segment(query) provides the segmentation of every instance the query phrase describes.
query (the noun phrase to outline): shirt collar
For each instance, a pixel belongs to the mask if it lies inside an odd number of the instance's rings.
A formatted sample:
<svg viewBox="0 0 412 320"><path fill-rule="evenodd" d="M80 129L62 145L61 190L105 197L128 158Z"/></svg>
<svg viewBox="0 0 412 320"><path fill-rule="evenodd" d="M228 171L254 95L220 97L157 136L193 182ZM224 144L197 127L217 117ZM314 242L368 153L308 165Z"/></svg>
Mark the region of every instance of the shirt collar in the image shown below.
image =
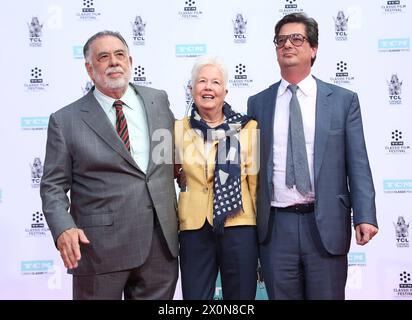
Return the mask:
<svg viewBox="0 0 412 320"><path fill-rule="evenodd" d="M301 91L303 95L308 96L314 96L316 93L316 81L313 76L310 73L309 75L297 84L299 88L299 91ZM288 85L291 84L286 81L286 80L282 78L278 89L278 96L282 96L287 90Z"/></svg>
<svg viewBox="0 0 412 320"><path fill-rule="evenodd" d="M113 105L113 104L116 100L120 100L124 102L127 107L131 109L134 109L133 103L132 103L135 92L131 85L129 84L126 91L123 96L119 99L115 99L106 95L99 90L98 90L96 86L93 93L96 97L98 100L103 102L102 106L106 113L110 111Z"/></svg>

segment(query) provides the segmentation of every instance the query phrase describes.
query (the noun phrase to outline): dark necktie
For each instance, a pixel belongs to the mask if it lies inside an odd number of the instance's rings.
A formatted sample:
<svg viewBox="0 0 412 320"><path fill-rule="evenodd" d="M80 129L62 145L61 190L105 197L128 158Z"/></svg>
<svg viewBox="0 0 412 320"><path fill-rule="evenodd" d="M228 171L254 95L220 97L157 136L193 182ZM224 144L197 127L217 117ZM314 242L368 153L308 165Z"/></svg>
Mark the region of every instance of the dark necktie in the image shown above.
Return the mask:
<svg viewBox="0 0 412 320"><path fill-rule="evenodd" d="M113 104L114 109L115 107L116 113L116 130L119 135L121 139L124 143L128 151L130 151L130 143L128 130L127 123L125 116L122 109L124 104L125 103L120 100L116 100Z"/></svg>
<svg viewBox="0 0 412 320"><path fill-rule="evenodd" d="M287 151L286 172L286 185L291 188L295 185L297 190L304 195L308 194L311 188L309 168L308 164L305 139L301 112L299 102L296 94L298 87L297 85L289 85L288 88L292 93L292 97L290 101L290 110L289 125Z"/></svg>

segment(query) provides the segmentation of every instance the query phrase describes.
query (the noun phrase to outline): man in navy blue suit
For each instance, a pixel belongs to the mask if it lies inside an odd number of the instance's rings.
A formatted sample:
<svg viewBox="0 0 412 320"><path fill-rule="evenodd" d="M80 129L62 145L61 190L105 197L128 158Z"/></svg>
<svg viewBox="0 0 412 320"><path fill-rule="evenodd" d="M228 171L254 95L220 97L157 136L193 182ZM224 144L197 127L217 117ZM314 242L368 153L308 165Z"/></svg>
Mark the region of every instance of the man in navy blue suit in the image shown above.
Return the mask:
<svg viewBox="0 0 412 320"><path fill-rule="evenodd" d="M261 134L260 162L259 187L257 194L257 218L261 263L269 299L344 299L347 274L347 259L351 238L351 210L358 245L366 245L378 231L376 215L374 187L365 144L359 101L356 93L322 81L312 76L311 69L316 57L318 46L318 26L316 21L302 13L295 13L284 16L276 25L274 41L282 79L265 90L248 99L248 114L258 121ZM296 162L298 149L290 137L297 134L298 124L302 133L301 153L305 158ZM299 113L299 123L292 119L292 104ZM300 187L300 180L306 180Z"/></svg>

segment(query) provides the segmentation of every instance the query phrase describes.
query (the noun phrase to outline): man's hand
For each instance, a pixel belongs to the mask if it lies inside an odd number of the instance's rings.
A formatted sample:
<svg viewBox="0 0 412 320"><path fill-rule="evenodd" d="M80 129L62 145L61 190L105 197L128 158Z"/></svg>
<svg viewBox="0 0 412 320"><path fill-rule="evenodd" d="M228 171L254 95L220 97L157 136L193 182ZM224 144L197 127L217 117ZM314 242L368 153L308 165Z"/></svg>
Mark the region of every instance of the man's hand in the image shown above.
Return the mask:
<svg viewBox="0 0 412 320"><path fill-rule="evenodd" d="M362 224L357 225L355 229L356 231L356 240L358 245L364 245L368 243L377 233L378 232L378 228L373 225L365 223L360 223Z"/></svg>
<svg viewBox="0 0 412 320"><path fill-rule="evenodd" d="M80 250L79 241L84 244L88 244L90 243L83 231L83 230L75 228L70 229L66 230L57 238L57 247L59 250L63 261L66 268L71 269L79 267L77 261L81 260L81 255Z"/></svg>

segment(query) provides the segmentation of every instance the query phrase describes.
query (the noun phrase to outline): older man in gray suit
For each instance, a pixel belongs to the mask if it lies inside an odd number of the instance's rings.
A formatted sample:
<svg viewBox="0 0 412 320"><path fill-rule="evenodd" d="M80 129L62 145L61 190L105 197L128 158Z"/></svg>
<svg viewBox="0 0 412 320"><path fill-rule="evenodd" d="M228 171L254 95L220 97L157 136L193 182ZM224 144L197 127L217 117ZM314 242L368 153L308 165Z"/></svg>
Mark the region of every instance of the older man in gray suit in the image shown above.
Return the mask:
<svg viewBox="0 0 412 320"><path fill-rule="evenodd" d="M176 200L173 178L172 155L172 137L174 117L170 110L167 94L162 91L130 84L132 59L126 42L118 32L102 31L91 37L84 46L85 65L88 73L95 85L87 95L50 115L43 179L41 183L41 193L44 214L65 265L73 275L73 299L137 299L173 299L178 273L178 260ZM66 194L70 190L70 199Z"/></svg>
<svg viewBox="0 0 412 320"><path fill-rule="evenodd" d="M311 74L311 66L315 60L318 46L318 26L315 20L301 13L295 13L284 16L276 25L274 41L282 79L265 90L248 99L248 114L258 120L261 134L260 162L259 185L257 195L257 220L262 268L269 297L273 299L344 299L347 274L347 256L351 239L351 208L353 208L353 223L355 227L357 244L364 245L378 232L376 216L374 187L365 144L359 102L356 93L314 78Z"/></svg>

